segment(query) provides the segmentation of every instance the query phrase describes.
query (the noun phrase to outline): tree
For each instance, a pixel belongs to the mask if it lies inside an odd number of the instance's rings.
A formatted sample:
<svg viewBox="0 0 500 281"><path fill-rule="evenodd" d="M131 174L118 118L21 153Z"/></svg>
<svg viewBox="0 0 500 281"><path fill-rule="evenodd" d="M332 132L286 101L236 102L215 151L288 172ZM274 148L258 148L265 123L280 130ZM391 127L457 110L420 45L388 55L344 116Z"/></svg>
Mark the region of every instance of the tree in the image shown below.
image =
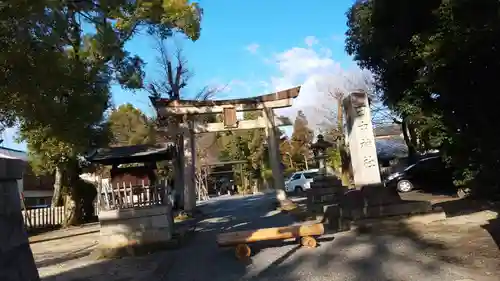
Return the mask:
<svg viewBox="0 0 500 281"><path fill-rule="evenodd" d="M240 160L247 161L247 163L243 164L241 171L236 171L237 179L240 183L240 187L248 186L245 181L250 178L252 185L257 189L262 188L262 171L265 170L268 165L267 155L268 151L266 145L264 129L253 129L251 130L238 130L230 132L224 132L219 134L218 139L219 146L221 149L219 156L220 160L225 161L231 161ZM244 120L254 120L263 115L260 111L246 111L243 116ZM250 190L239 190L242 192L247 192Z"/></svg>
<svg viewBox="0 0 500 281"><path fill-rule="evenodd" d="M182 1L165 0L161 1L43 1L7 1L0 4L0 71L3 82L0 86L0 129L19 123L21 127L21 138L28 142L32 159L43 160L36 162L46 169L56 169L66 163L80 153L81 144L90 145L94 139L100 140L102 135L99 129L102 115L108 106L110 81L115 80L129 88L140 87L143 76L141 58L130 56L124 49L125 42L132 37L142 25L168 33L179 28L195 41L199 36L200 11L197 5ZM74 175L71 179L69 202L76 206L84 196L79 191L93 189L83 186ZM20 263L11 275L18 276L18 281L33 277L25 272L36 272L35 264ZM9 248L10 238L3 242L2 248L13 250L13 257L33 254L21 249L29 249L23 245L13 249ZM72 223L78 216L79 208L71 208L66 221ZM10 217L4 224L17 230L9 233L23 233ZM84 25L95 31L95 34L82 34ZM93 134L78 138L87 132L97 132L98 139Z"/></svg>
<svg viewBox="0 0 500 281"><path fill-rule="evenodd" d="M346 49L362 67L374 72L377 90L381 93L386 104L414 127L413 137L418 149L423 150L430 147L438 147L445 157L455 168L457 182L464 183L474 179L481 182L482 189L498 190L498 183L493 180L500 169L498 161L500 150L496 144L500 138L496 124L496 104L492 102L497 83L487 75L500 69L498 48L500 44L499 36L500 28L497 11L500 7L499 1L489 0L479 2L470 0L460 1L357 1L348 13L348 27Z"/></svg>
<svg viewBox="0 0 500 281"><path fill-rule="evenodd" d="M158 53L157 61L160 67L160 78L148 84L147 89L150 95L153 100L165 97L171 100L179 100L187 95L189 79L192 78L192 73L188 67L188 61L183 55L182 49L178 48L173 52L168 48L167 39L161 30L153 33L156 43L156 50ZM164 126L168 127L167 134L164 134L164 139L175 142L178 155L186 155L184 135L180 132L180 124L186 121L192 121L197 125L208 122L215 117L210 115L204 116L199 115L192 120L187 120L187 116L171 116L166 120L157 120L160 126ZM188 212L192 212L196 206L196 190L185 189L184 176L184 171L185 157L177 157L174 161L174 177L177 191L184 195L184 210ZM220 89L207 86L195 93L192 97L196 100L207 100L212 98ZM193 155L190 161L195 161L196 156ZM196 154L195 150L190 153Z"/></svg>
<svg viewBox="0 0 500 281"><path fill-rule="evenodd" d="M166 37L179 27L194 40L199 37L199 12L195 4L189 4L185 1L166 1L125 3L121 2L110 2L102 5L91 2L70 2L60 7L48 1L45 6L23 7L40 9L49 18L40 23L48 26L39 26L37 22L33 23L43 35L50 34L49 38L26 35L30 42L43 46L50 45L48 50L56 50L60 55L50 54L52 59L50 77L35 77L35 79L48 80L46 88L20 90L13 87L4 89L14 102L29 100L18 93L30 93L40 91L40 95L35 95L35 101L47 101L40 110L36 107L29 113L31 102L19 105L14 104L11 113L19 114L17 120L21 126L21 139L27 141L33 159L37 158L46 172L56 171L55 191L61 190L64 179L68 180L68 195L66 203L70 210L67 224L77 223L80 200L76 197L77 193L77 159L90 147L96 144L94 132L104 133L100 129L104 113L108 109L110 96L109 87L112 81L118 82L125 88L141 88L143 79L142 61L138 56L130 56L123 46L142 26L147 27L149 32L161 32ZM32 60L23 61L7 74L15 74L23 67L43 67L36 64L37 55L32 53ZM83 33L83 22L93 25L96 33ZM60 201L55 198L54 203Z"/></svg>
<svg viewBox="0 0 500 281"><path fill-rule="evenodd" d="M310 154L310 150L309 147L313 140L314 134L312 130L308 126L308 122L306 117L303 111L299 110L293 126L293 131L291 139L292 151L291 151L293 162L300 166L302 168L307 168L308 166L307 162Z"/></svg>
<svg viewBox="0 0 500 281"><path fill-rule="evenodd" d="M0 22L1 70L5 82L0 88L0 119L3 125L11 126L17 121L32 127L43 127L55 134L71 139L71 134L67 129L73 125L59 121L67 117L64 109L67 104L66 100L71 100L74 85L87 75L100 78L99 84L107 85L110 77L131 88L140 86L143 76L141 69L142 61L124 50L124 44L144 26L150 31L158 30L167 35L178 29L184 31L191 39L196 40L199 36L199 23L201 12L196 3L191 4L186 1L136 1L132 2L120 1L95 2L91 1L68 1L58 2L45 1L10 1L0 6ZM84 26L96 31L92 34L84 34Z"/></svg>
<svg viewBox="0 0 500 281"><path fill-rule="evenodd" d="M111 145L116 146L122 146L142 144L154 144L156 141L156 132L153 121L149 118L140 110L130 104L126 104L120 106L111 112L108 118L108 125L112 135Z"/></svg>

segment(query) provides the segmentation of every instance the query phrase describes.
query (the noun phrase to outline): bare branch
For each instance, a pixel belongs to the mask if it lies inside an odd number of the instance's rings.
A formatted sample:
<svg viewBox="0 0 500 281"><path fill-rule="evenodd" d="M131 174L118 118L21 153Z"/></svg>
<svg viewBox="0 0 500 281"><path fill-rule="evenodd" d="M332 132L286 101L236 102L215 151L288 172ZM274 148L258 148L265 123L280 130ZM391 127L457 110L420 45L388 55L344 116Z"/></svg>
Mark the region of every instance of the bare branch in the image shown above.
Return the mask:
<svg viewBox="0 0 500 281"><path fill-rule="evenodd" d="M159 34L154 34L155 41L155 50L158 52L157 61L161 69L161 75L163 76L160 80L149 83L148 90L149 93L156 96L168 96L169 99L177 100L181 98L181 90L186 87L191 76L191 74L187 67L187 61L182 54L182 48L177 47L176 52L172 55L167 45L167 39L163 38Z"/></svg>
<svg viewBox="0 0 500 281"><path fill-rule="evenodd" d="M226 85L222 87L205 86L195 95L195 99L198 100L209 100L214 99L217 94L223 91L228 86Z"/></svg>

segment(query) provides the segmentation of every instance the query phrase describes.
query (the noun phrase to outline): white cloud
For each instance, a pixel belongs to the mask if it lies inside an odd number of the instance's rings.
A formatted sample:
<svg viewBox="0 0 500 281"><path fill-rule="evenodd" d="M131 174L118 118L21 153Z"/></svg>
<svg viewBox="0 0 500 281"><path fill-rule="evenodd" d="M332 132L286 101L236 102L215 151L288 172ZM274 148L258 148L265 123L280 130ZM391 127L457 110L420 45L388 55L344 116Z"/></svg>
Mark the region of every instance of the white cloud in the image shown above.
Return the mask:
<svg viewBox="0 0 500 281"><path fill-rule="evenodd" d="M331 113L330 109L336 109L336 101L326 93L326 87L342 88L343 89L347 88L351 85L346 85L346 77L352 77L359 69L352 71L344 70L341 66L332 56L332 50L318 45L313 47L307 48L293 47L275 55L266 61L274 61L279 74L270 78L268 82L261 81L260 85L265 88L266 92L273 92L301 85L301 90L292 107L277 110L277 114L284 115L291 118L292 120L296 117L298 110L304 111L312 128L316 130L320 128L319 124L325 121L325 116Z"/></svg>
<svg viewBox="0 0 500 281"><path fill-rule="evenodd" d="M249 45L244 48L251 53L253 54L257 53L258 49L259 49L260 45L256 43L253 43Z"/></svg>
<svg viewBox="0 0 500 281"><path fill-rule="evenodd" d="M310 47L310 48L319 43L319 40L314 36L308 36L305 38L305 42L308 47Z"/></svg>

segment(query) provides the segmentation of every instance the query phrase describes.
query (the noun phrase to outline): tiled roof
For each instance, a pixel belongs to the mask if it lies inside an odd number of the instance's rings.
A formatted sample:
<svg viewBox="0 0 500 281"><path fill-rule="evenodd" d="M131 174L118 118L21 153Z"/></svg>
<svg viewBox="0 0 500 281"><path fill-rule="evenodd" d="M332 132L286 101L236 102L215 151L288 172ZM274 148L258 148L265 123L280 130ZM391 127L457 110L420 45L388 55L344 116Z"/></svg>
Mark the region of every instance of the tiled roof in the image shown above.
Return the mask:
<svg viewBox="0 0 500 281"><path fill-rule="evenodd" d="M377 137L382 136L386 136L399 135L402 133L401 129L401 125L395 124L391 125L388 125L377 127L374 129L374 135Z"/></svg>
<svg viewBox="0 0 500 281"><path fill-rule="evenodd" d="M164 160L168 160L172 157L173 149L173 144L160 144L158 145L139 145L115 147L103 148L98 149L90 155L86 157L90 162L101 163L129 163L146 161L150 159L162 157L164 156Z"/></svg>
<svg viewBox="0 0 500 281"><path fill-rule="evenodd" d="M26 152L18 150L8 148L0 146L0 158L4 158L17 159L24 161L28 161L28 155Z"/></svg>

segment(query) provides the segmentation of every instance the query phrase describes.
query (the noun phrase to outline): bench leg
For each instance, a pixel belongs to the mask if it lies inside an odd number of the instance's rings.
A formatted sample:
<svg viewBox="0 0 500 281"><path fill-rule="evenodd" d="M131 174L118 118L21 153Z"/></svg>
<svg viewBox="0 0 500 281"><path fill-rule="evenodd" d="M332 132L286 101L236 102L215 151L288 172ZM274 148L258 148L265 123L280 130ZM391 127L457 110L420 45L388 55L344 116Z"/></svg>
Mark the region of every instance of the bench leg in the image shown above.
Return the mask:
<svg viewBox="0 0 500 281"><path fill-rule="evenodd" d="M316 248L317 246L317 240L313 237L309 236L306 236L301 238L301 244L303 247L312 248Z"/></svg>
<svg viewBox="0 0 500 281"><path fill-rule="evenodd" d="M251 255L251 248L246 244L240 244L236 246L235 251L235 256L240 260L248 259Z"/></svg>

